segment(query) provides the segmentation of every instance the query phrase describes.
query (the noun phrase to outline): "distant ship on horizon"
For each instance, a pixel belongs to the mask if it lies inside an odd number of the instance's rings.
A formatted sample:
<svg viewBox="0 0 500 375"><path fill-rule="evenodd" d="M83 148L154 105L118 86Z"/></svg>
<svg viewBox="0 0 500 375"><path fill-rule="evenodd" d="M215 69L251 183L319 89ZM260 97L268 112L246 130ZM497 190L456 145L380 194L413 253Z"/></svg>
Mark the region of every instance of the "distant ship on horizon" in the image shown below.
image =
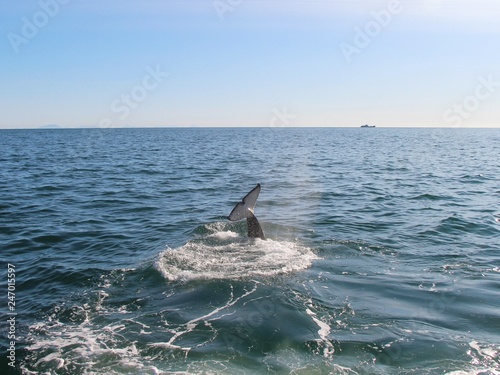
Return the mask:
<svg viewBox="0 0 500 375"><path fill-rule="evenodd" d="M361 128L373 128L377 127L375 125L371 125L365 124L366 125L362 125Z"/></svg>

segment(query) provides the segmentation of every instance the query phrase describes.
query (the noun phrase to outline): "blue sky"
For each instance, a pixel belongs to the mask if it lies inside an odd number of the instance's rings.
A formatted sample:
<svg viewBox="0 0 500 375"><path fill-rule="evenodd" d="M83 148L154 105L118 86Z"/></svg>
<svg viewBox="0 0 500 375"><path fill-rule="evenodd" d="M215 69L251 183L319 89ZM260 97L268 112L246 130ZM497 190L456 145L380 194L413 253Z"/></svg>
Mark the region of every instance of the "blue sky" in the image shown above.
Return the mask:
<svg viewBox="0 0 500 375"><path fill-rule="evenodd" d="M330 1L198 0L171 1L161 0L32 0L14 1L0 0L0 79L1 85L0 128L29 128L52 124L68 127L93 126L111 127L132 126L357 126L368 122L377 126L500 127L500 0L484 0Z"/></svg>

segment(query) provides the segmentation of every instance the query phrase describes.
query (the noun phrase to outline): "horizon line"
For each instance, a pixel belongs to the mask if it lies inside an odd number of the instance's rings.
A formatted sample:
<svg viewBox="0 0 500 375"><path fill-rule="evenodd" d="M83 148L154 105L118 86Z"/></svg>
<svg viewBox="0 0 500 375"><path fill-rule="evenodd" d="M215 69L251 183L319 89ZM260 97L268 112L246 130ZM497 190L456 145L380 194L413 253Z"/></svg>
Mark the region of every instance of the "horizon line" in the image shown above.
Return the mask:
<svg viewBox="0 0 500 375"><path fill-rule="evenodd" d="M188 126L174 126L170 125L162 126L120 126L110 127L88 126L78 126L74 127L54 125L42 125L44 126L32 127L8 127L4 128L0 127L0 130L67 130L90 129L98 129L102 130L115 129L239 129L262 129L266 128L273 129L317 129L322 128L326 129L331 128L350 128L354 129L359 128L364 128L361 126L308 126L282 126L276 127L255 125L257 126L198 126L194 125ZM370 128L399 129L500 129L500 126L481 126L477 127L473 126L462 126L458 127L444 126L377 126Z"/></svg>

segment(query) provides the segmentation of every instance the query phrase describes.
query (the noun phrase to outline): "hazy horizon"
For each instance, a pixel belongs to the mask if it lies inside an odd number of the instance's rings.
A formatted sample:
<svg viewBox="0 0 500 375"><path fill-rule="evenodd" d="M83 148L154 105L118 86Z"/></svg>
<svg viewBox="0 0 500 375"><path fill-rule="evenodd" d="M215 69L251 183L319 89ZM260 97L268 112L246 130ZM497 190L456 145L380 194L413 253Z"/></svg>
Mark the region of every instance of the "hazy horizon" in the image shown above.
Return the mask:
<svg viewBox="0 0 500 375"><path fill-rule="evenodd" d="M494 0L354 1L262 1L254 0L130 1L31 0L20 3L4 2L1 6L2 93L0 128L39 128L53 123L63 128L179 127L358 127L366 123L382 127L410 127L495 128L500 126L500 23L500 3Z"/></svg>
<svg viewBox="0 0 500 375"><path fill-rule="evenodd" d="M159 125L155 126L126 125L106 128L98 126L80 126L68 127L56 125L40 125L42 126L32 127L0 128L0 130L72 130L98 129L102 130L113 129L225 129L223 128L232 129L244 128L251 129L262 129L269 128L269 126L261 126L257 125L253 126L239 126L235 125L219 126L215 125L211 126L177 126L173 125L163 126ZM462 129L496 129L497 127L460 126L462 127L438 126L381 126L377 125L373 128L386 129L447 129L451 130ZM320 128L327 129L350 129L363 128L360 124L359 126L285 126L277 129L283 129L287 128L294 129L307 129L305 128L316 129Z"/></svg>

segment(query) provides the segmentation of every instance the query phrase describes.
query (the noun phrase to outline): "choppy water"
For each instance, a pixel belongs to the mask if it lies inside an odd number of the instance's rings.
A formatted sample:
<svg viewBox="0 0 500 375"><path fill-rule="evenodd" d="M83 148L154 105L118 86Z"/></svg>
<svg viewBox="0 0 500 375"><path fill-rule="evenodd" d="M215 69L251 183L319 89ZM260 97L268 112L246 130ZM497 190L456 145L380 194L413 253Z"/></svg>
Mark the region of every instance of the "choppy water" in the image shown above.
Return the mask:
<svg viewBox="0 0 500 375"><path fill-rule="evenodd" d="M28 374L433 374L500 374L500 130L454 129L148 129L26 130L0 131L0 228L2 301L0 343L4 354L8 347L7 263L16 266L16 372ZM234 206L259 181L263 186L255 211L269 240L247 240L245 222L232 223L224 219ZM1 355L1 374L10 371L8 356Z"/></svg>

